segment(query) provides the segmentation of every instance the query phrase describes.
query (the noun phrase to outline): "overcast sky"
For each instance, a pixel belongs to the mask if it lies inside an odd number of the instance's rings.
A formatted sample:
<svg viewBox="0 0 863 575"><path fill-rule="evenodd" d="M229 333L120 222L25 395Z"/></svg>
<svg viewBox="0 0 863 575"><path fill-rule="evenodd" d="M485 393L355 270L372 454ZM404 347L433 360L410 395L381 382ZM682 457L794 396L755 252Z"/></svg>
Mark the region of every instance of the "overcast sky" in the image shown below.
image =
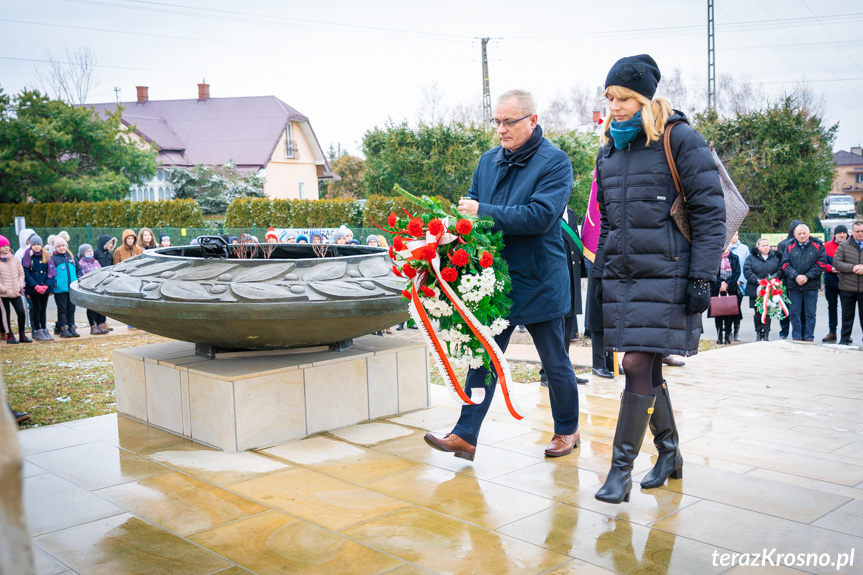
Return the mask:
<svg viewBox="0 0 863 575"><path fill-rule="evenodd" d="M391 119L417 121L424 93L436 84L447 106L482 101L482 84L479 37L490 37L489 64L492 97L515 86L533 91L540 108L577 86L594 87L603 83L609 66L619 57L650 52L666 75L679 68L693 92L705 90L707 69L707 0L585 1L438 0L431 2L374 0L352 1L221 0L164 2L145 0L27 0L5 3L0 19L0 85L8 94L38 86L35 69L44 66L46 50L61 59L66 48L88 45L97 57L96 86L88 100L93 103L114 101L117 86L123 101L135 100L135 85L148 85L151 100L197 98L196 84L206 77L212 97L275 95L308 117L325 150L336 143L356 154L364 132ZM863 2L855 0L715 0L716 72L746 78L774 97L802 82L825 96L827 124L840 123L835 149L846 149L863 141L863 36Z"/></svg>

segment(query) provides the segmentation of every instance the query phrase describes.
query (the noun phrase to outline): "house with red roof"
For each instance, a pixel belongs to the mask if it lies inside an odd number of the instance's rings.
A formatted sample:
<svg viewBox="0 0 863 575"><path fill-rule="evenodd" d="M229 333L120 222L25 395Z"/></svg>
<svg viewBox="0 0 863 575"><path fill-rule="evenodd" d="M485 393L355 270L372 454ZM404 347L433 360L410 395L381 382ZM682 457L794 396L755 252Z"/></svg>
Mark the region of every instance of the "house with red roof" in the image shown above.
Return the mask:
<svg viewBox="0 0 863 575"><path fill-rule="evenodd" d="M850 151L841 150L833 154L834 162L836 169L836 175L834 179L831 194L842 194L852 196L857 206L863 198L863 148L858 146L850 148Z"/></svg>
<svg viewBox="0 0 863 575"><path fill-rule="evenodd" d="M160 167L152 180L131 187L130 198L134 201L171 199L173 195L168 175L170 168L190 168L199 164L223 165L231 161L239 170L256 172L265 178L265 191L268 197L275 199L318 199L318 182L324 180L339 180L339 176L331 172L327 159L307 117L274 96L210 98L208 83L198 84L197 99L171 100L150 100L147 86L137 86L137 101L123 102L122 121L133 129L142 144L155 147ZM114 111L116 103L91 105L99 113Z"/></svg>

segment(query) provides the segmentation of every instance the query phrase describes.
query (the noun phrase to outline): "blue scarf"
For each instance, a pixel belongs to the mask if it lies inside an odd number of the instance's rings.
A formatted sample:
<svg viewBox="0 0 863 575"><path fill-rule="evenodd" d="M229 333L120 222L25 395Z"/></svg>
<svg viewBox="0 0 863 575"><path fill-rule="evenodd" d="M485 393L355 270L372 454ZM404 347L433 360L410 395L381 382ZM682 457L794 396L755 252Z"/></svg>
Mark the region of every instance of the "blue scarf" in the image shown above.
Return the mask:
<svg viewBox="0 0 863 575"><path fill-rule="evenodd" d="M620 122L612 120L610 127L610 131L614 142L614 146L618 149L624 149L631 141L635 139L642 130L642 126L641 111L638 111L632 119Z"/></svg>

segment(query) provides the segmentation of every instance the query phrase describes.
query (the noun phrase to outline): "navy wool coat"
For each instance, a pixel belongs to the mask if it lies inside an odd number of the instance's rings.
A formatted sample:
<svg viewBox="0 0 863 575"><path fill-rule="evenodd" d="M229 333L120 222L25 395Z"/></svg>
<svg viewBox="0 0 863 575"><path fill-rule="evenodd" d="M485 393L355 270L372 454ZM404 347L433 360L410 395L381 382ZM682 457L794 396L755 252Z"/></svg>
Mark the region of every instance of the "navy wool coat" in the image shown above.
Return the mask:
<svg viewBox="0 0 863 575"><path fill-rule="evenodd" d="M725 236L725 204L717 169L707 144L699 133L685 123L674 128L671 146L691 214L692 245L679 232L669 213L677 194L665 156L662 139L647 146L643 132L623 150L610 144L601 148L597 157L597 197L602 218L600 240L591 275L602 280L604 341L606 351L636 351L689 356L696 354L702 327L700 314L686 315L685 310L685 292L689 278L713 281L719 267ZM667 121L687 120L682 113L676 111Z"/></svg>
<svg viewBox="0 0 863 575"><path fill-rule="evenodd" d="M499 146L483 154L474 173L468 197L479 202L478 215L491 217L494 221L494 231L502 231L504 244L502 255L508 264L512 285L511 297L513 304L509 317L510 324L532 324L564 316L571 307L569 265L561 233L560 221L572 189L573 177L571 162L565 153L544 139L535 154L524 163L510 164L504 161L503 149Z"/></svg>

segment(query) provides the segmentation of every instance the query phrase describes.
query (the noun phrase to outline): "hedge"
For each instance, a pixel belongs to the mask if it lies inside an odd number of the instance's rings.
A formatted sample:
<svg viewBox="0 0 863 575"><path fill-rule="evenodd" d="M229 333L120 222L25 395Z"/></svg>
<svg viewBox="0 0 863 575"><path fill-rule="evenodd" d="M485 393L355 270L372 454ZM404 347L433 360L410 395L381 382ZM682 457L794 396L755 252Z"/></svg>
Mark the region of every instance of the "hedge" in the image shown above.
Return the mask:
<svg viewBox="0 0 863 575"><path fill-rule="evenodd" d="M416 205L401 197L375 195L370 197L363 208L361 203L351 200L340 199L334 200L294 200L240 199L234 200L227 209L225 223L226 227L250 227L256 224L259 228L276 227L293 227L297 228L318 227L337 227L344 224L352 228L368 228L373 226L372 221L384 226L390 212L395 211L402 214L401 209L405 207L411 214L422 211ZM446 207L450 202L443 198L438 198Z"/></svg>
<svg viewBox="0 0 863 575"><path fill-rule="evenodd" d="M54 228L72 228L93 225L101 227L139 228L144 226L155 228L167 226L184 227L204 227L203 217L198 203L193 200L173 200L153 202L109 201L91 202L0 204L0 224L6 228L13 223L15 217L25 216L27 227Z"/></svg>
<svg viewBox="0 0 863 575"><path fill-rule="evenodd" d="M335 200L278 200L251 198L243 198L232 201L226 212L225 225L229 227L248 227L256 224L265 229L269 227L337 227L344 224L350 227L359 227L362 217L362 209L360 204L352 200L339 199Z"/></svg>

